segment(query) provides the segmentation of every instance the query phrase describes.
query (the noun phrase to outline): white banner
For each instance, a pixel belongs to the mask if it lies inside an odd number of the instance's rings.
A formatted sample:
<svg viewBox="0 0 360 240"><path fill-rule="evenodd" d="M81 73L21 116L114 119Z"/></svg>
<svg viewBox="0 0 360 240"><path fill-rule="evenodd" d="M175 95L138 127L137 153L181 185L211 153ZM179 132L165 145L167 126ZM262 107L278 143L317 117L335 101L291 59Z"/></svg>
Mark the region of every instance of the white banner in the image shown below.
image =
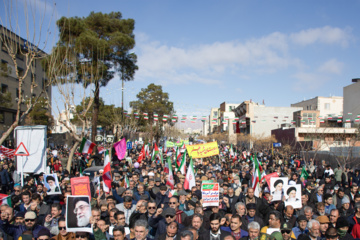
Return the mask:
<svg viewBox="0 0 360 240"><path fill-rule="evenodd" d="M46 151L47 143L46 145L47 134L46 136L47 126L20 126L15 129L14 133L14 137L16 140L16 145L17 147L22 143L27 150L30 156L16 156L17 162L17 170L20 174L21 170L25 173L37 173L46 172Z"/></svg>

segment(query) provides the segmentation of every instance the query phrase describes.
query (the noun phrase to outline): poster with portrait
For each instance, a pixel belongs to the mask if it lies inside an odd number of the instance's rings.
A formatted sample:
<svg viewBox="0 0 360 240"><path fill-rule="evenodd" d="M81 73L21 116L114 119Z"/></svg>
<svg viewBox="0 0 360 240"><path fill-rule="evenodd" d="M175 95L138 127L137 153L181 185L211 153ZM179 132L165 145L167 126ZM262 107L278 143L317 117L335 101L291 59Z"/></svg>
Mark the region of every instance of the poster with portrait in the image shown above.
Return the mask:
<svg viewBox="0 0 360 240"><path fill-rule="evenodd" d="M281 201L284 195L284 190L286 186L287 188L288 182L288 177L272 177L270 180L270 193L273 197L273 200L271 201Z"/></svg>
<svg viewBox="0 0 360 240"><path fill-rule="evenodd" d="M92 228L90 223L91 211L90 199L89 196L85 195L69 195L71 196L67 196L66 209L66 227L68 232L87 232L92 233Z"/></svg>
<svg viewBox="0 0 360 240"><path fill-rule="evenodd" d="M44 174L44 184L47 189L47 193L48 195L52 195L61 194L61 190L59 185L58 178L56 174Z"/></svg>
<svg viewBox="0 0 360 240"><path fill-rule="evenodd" d="M301 184L297 184L295 185L288 185L285 189L284 187L285 199L285 206L289 205L293 206L294 209L298 209L302 207L301 196Z"/></svg>

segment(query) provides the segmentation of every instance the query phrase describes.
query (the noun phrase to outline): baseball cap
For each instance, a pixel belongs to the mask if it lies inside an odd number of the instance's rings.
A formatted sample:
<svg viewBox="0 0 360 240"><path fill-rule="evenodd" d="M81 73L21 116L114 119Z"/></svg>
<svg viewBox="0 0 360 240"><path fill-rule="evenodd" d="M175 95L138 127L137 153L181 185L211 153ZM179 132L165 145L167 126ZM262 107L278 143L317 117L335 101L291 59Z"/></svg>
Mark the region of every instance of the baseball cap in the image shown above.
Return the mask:
<svg viewBox="0 0 360 240"><path fill-rule="evenodd" d="M297 220L298 222L303 221L303 220L308 221L306 217L304 216L306 215L302 215L298 216Z"/></svg>
<svg viewBox="0 0 360 240"><path fill-rule="evenodd" d="M176 213L175 209L169 207L167 208L163 211L163 216L169 216L167 215L174 216L176 215Z"/></svg>
<svg viewBox="0 0 360 240"><path fill-rule="evenodd" d="M25 220L28 219L36 219L37 216L36 216L35 212L31 211L27 211L29 212L26 212L25 216Z"/></svg>
<svg viewBox="0 0 360 240"><path fill-rule="evenodd" d="M292 227L290 223L284 223L282 224L280 229L283 230L292 230Z"/></svg>

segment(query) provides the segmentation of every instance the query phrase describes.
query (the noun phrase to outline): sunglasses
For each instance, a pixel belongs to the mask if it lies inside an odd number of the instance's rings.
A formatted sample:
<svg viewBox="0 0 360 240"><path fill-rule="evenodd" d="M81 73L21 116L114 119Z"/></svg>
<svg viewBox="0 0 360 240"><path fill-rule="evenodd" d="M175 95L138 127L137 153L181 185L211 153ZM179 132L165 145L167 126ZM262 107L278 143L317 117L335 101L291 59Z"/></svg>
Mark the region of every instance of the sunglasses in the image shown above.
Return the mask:
<svg viewBox="0 0 360 240"><path fill-rule="evenodd" d="M169 204L176 204L176 202L169 202Z"/></svg>
<svg viewBox="0 0 360 240"><path fill-rule="evenodd" d="M76 238L86 238L86 235L76 235Z"/></svg>
<svg viewBox="0 0 360 240"><path fill-rule="evenodd" d="M25 219L25 222L34 222L36 220L34 219Z"/></svg>
<svg viewBox="0 0 360 240"><path fill-rule="evenodd" d="M175 216L170 215L166 215L166 218L173 218Z"/></svg>
<svg viewBox="0 0 360 240"><path fill-rule="evenodd" d="M156 207L148 207L148 209L156 209Z"/></svg>
<svg viewBox="0 0 360 240"><path fill-rule="evenodd" d="M291 230L282 230L281 233L284 234L284 233L289 234L291 233Z"/></svg>
<svg viewBox="0 0 360 240"><path fill-rule="evenodd" d="M66 230L66 227L58 227L59 230Z"/></svg>

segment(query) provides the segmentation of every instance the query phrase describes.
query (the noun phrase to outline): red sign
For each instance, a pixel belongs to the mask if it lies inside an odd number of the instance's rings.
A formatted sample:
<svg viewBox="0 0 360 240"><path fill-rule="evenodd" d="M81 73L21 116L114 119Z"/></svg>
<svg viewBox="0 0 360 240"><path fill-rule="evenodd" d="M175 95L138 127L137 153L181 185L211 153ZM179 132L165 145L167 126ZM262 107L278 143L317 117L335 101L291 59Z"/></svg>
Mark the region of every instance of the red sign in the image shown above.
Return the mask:
<svg viewBox="0 0 360 240"><path fill-rule="evenodd" d="M72 195L87 195L91 198L90 184L89 177L85 176L86 177L78 177L72 178L70 179L71 185L71 189Z"/></svg>
<svg viewBox="0 0 360 240"><path fill-rule="evenodd" d="M29 156L29 152L28 151L24 145L22 141L15 151L14 155L17 156Z"/></svg>

